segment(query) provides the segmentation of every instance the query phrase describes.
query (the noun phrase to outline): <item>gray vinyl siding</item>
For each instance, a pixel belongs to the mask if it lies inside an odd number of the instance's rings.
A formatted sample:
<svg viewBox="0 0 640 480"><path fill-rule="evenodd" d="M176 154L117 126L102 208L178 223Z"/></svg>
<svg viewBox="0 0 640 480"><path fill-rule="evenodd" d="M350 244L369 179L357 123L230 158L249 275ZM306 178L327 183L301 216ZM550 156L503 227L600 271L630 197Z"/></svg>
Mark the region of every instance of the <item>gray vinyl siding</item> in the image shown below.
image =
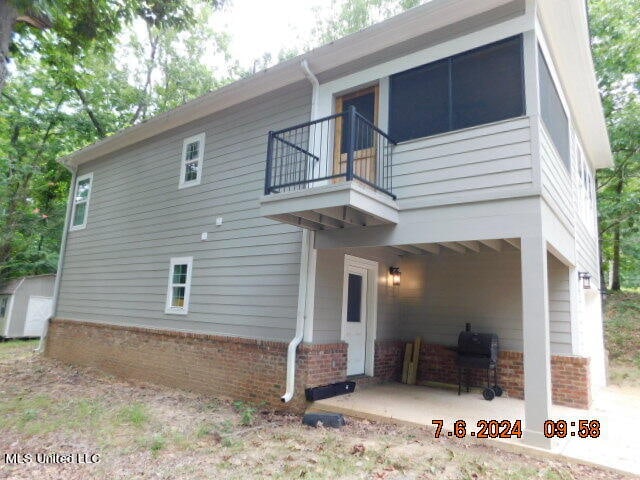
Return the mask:
<svg viewBox="0 0 640 480"><path fill-rule="evenodd" d="M69 232L57 317L106 323L280 340L291 339L295 326L300 265L301 229L262 218L259 209L259 198L263 193L267 132L309 120L311 91L308 83L299 83L242 104L149 140L111 156L82 165L77 175L93 172L93 183L86 229ZM188 315L164 314L167 290L170 257L193 256L192 284ZM206 134L201 185L178 189L183 139L202 132ZM200 241L201 232L208 232L208 241ZM222 226L215 226L217 216L223 218Z"/></svg>
<svg viewBox="0 0 640 480"><path fill-rule="evenodd" d="M500 348L505 350L522 351L522 283L519 251L511 250L499 252L484 251L479 253L453 254L441 254L437 256L402 257L403 284L400 291L401 311L400 333L405 340L420 336L428 342L455 346L460 331L464 329L466 322L471 323L473 329L480 332L495 333L499 336ZM550 336L552 354L571 353L570 320L568 314L568 287L566 271L556 260L549 256Z"/></svg>
<svg viewBox="0 0 640 480"><path fill-rule="evenodd" d="M569 277L569 269L552 255L548 254L549 315L550 325L550 336L552 353L572 355L571 319Z"/></svg>
<svg viewBox="0 0 640 480"><path fill-rule="evenodd" d="M16 290L12 297L13 305L11 309L11 316L7 320L7 337L11 338L23 336L29 300L30 296L38 296L51 298L53 295L55 276L51 275L43 275L41 276L27 277Z"/></svg>
<svg viewBox="0 0 640 480"><path fill-rule="evenodd" d="M402 143L395 148L393 155L393 187L401 209L429 208L434 206L504 198L532 194L532 167L530 121L528 117L523 117Z"/></svg>
<svg viewBox="0 0 640 480"><path fill-rule="evenodd" d="M426 342L455 346L459 333L468 321L476 331L497 333L500 339L500 349L522 351L522 304L520 252L514 249L500 252L483 251L479 253L426 255L422 256L398 255L386 248L341 249L319 250L318 255L314 320L314 343L324 343L338 341L340 337L344 254L349 254L379 262L377 339L397 339L410 340L420 335ZM569 300L568 269L552 256L548 254L550 328L551 350L553 354L571 354L571 328ZM388 266L401 266L402 278L400 287L391 287L386 283Z"/></svg>
<svg viewBox="0 0 640 480"><path fill-rule="evenodd" d="M573 225L575 212L574 192L571 180L571 175L561 158L542 122L540 122L539 132L540 144L540 164L542 179L542 194L544 198L561 221L569 228Z"/></svg>

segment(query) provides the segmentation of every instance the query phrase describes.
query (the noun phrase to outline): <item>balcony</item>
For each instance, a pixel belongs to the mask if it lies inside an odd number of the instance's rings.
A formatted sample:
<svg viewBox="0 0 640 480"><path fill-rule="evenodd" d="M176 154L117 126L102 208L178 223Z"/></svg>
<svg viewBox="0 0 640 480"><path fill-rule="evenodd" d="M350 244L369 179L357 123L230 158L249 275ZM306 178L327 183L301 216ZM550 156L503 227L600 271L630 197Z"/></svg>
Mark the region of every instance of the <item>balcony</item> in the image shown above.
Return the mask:
<svg viewBox="0 0 640 480"><path fill-rule="evenodd" d="M264 194L261 198L261 212L264 217L313 230L394 224L398 222L398 208L392 186L392 152L396 143L384 132L371 123L351 106L344 112L281 130L269 132L267 154Z"/></svg>

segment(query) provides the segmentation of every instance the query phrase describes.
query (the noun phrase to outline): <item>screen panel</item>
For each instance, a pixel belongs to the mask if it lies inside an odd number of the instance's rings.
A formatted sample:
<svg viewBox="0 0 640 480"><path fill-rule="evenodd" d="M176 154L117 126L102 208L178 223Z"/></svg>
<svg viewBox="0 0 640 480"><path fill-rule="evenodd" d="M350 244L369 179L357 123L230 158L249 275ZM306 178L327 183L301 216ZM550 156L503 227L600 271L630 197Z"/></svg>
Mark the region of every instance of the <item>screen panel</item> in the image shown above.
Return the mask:
<svg viewBox="0 0 640 480"><path fill-rule="evenodd" d="M389 134L395 141L403 141L521 116L526 113L523 66L522 36L518 35L501 41L390 76L389 111Z"/></svg>
<svg viewBox="0 0 640 480"><path fill-rule="evenodd" d="M567 169L570 170L570 146L568 118L561 101L547 63L541 50L538 48L539 62L540 102L541 116L547 130Z"/></svg>
<svg viewBox="0 0 640 480"><path fill-rule="evenodd" d="M524 106L524 93L521 42L521 37L516 37L500 43L478 49L453 57L451 62L452 94L452 129L455 130L498 121L523 115L525 111Z"/></svg>
<svg viewBox="0 0 640 480"><path fill-rule="evenodd" d="M440 61L397 74L391 77L390 82L389 134L395 141L400 141L427 136L447 131L450 127L449 114L450 105L449 90L449 68L448 61Z"/></svg>
<svg viewBox="0 0 640 480"><path fill-rule="evenodd" d="M370 122L375 125L375 107L376 97L375 92L370 92L365 94L343 100L343 112L346 112L350 106L354 106L357 113L361 115ZM356 135L354 147L356 151L367 148L371 148L373 144L373 136L368 131L362 129L356 129ZM350 124L344 121L341 138L341 149L340 153L347 153L347 142L350 132Z"/></svg>

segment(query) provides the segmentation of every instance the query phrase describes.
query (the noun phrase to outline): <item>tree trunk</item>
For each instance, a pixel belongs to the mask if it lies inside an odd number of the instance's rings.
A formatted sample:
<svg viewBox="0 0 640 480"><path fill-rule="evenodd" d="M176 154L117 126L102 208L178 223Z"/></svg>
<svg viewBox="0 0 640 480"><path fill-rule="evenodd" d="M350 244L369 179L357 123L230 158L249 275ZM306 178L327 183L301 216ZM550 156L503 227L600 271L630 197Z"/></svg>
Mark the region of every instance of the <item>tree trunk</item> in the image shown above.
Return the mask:
<svg viewBox="0 0 640 480"><path fill-rule="evenodd" d="M621 235L620 230L620 225L616 225L614 229L613 242L612 248L613 250L612 262L611 277L611 285L610 289L613 291L620 291L621 287L620 276L620 239Z"/></svg>
<svg viewBox="0 0 640 480"><path fill-rule="evenodd" d="M88 115L93 125L97 132L100 139L104 138L107 135L105 130L96 115L91 108L87 99L83 91L76 86L73 86L74 89L80 99L84 109Z"/></svg>
<svg viewBox="0 0 640 480"><path fill-rule="evenodd" d="M611 291L620 291L621 287L620 274L621 235L621 222L619 222L614 226L612 261ZM621 199L624 187L624 176L622 168L618 167L616 172L618 177L615 190L618 201Z"/></svg>
<svg viewBox="0 0 640 480"><path fill-rule="evenodd" d="M8 0L0 0L0 91L1 93L5 85L8 74L9 49L14 28L18 15L17 11Z"/></svg>

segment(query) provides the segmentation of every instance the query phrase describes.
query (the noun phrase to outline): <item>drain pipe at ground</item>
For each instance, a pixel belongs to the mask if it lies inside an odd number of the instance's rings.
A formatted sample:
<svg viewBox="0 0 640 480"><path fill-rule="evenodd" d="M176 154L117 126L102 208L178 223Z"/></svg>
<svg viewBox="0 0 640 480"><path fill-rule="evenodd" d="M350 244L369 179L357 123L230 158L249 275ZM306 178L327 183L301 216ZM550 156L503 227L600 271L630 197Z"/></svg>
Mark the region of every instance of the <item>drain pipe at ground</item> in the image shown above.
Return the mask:
<svg viewBox="0 0 640 480"><path fill-rule="evenodd" d="M310 253L313 248L313 235L308 229L303 230L300 272L298 304L295 335L288 346L287 356L286 389L285 393L281 398L282 402L287 403L293 398L295 390L296 358L296 352L297 348L303 340L305 327L305 316ZM317 110L319 83L317 79L310 69L306 59L300 63L306 77L312 85L311 119L314 119Z"/></svg>
<svg viewBox="0 0 640 480"><path fill-rule="evenodd" d="M69 167L66 163L61 164L70 171L72 175L70 182L69 190L62 236L58 262L54 286L51 315L44 323L38 346L35 351L39 353L44 353L44 348L48 331L49 324L52 318L55 318L59 296L60 284L66 248L70 218L77 172L77 167Z"/></svg>
<svg viewBox="0 0 640 480"><path fill-rule="evenodd" d="M304 333L306 297L307 291L307 284L308 264L310 245L310 231L305 229L303 232L300 271L298 304L295 336L288 345L287 358L286 388L286 392L281 398L282 402L287 403L293 398L295 390L295 384L296 352L297 348L302 341Z"/></svg>

